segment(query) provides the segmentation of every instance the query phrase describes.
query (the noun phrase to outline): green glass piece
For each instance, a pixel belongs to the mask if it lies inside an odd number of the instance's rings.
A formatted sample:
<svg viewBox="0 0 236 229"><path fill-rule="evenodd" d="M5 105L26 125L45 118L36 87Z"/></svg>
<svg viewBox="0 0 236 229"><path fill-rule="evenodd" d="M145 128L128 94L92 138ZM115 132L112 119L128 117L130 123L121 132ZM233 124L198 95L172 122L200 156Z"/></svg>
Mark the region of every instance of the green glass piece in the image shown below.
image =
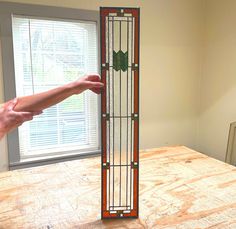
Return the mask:
<svg viewBox="0 0 236 229"><path fill-rule="evenodd" d="M128 67L128 54L127 50L124 54L124 52L120 50L117 52L113 51L113 68L117 71L122 70L123 72L127 71Z"/></svg>

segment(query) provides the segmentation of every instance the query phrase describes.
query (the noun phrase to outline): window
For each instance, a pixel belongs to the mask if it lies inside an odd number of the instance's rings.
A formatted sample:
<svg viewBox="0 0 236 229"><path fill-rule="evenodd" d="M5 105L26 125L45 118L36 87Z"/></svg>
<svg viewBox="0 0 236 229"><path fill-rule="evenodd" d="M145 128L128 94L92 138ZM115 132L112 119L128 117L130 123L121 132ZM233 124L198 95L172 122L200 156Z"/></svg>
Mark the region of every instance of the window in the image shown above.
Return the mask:
<svg viewBox="0 0 236 229"><path fill-rule="evenodd" d="M33 5L12 3L0 3L0 21L2 37L3 69L5 95L6 101L16 96L22 96L41 92L67 83L75 80L89 73L98 73L98 12L92 11ZM60 159L68 157L78 157L81 155L88 155L96 153L100 153L100 144L99 97L90 91L87 91L82 94L73 96L62 102L50 108L46 109L42 115L36 117L30 122L25 123L14 132L8 136L8 141L10 168L17 168L29 164L33 165L43 161L47 163L47 160L53 158Z"/></svg>
<svg viewBox="0 0 236 229"><path fill-rule="evenodd" d="M64 21L30 18L17 16L13 16L13 35L16 89L17 97L37 93L59 86L77 79L78 75L82 76L90 72L97 72L97 59L96 22L86 22ZM86 92L78 96L74 96L59 104L46 110L43 115L38 116L32 121L19 128L19 135L20 153L22 159L39 155L46 155L54 153L60 153L77 150L90 151L98 149L98 124L97 97L90 92Z"/></svg>

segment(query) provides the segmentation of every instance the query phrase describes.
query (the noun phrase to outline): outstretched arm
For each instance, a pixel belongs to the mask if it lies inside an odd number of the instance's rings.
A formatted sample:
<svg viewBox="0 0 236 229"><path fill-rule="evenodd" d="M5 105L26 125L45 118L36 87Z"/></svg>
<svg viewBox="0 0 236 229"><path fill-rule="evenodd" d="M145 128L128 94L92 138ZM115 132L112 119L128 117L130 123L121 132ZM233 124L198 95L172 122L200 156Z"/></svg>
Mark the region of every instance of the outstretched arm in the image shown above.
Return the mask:
<svg viewBox="0 0 236 229"><path fill-rule="evenodd" d="M34 112L41 111L60 102L69 97L75 94L79 94L84 91L88 89L89 89L98 94L99 94L103 85L100 81L100 79L99 75L93 74L95 75L88 75L76 81L67 84L48 91L29 96L21 97L18 98L18 102L14 109L16 111L23 111Z"/></svg>
<svg viewBox="0 0 236 229"><path fill-rule="evenodd" d="M48 91L28 96L20 97L16 99L6 102L0 110L0 139L6 134L26 121L32 120L35 115L41 114L43 110L58 103L71 96L75 94L79 94L88 89L98 94L101 92L103 85L100 81L100 77L97 75L88 75L74 82L56 88Z"/></svg>

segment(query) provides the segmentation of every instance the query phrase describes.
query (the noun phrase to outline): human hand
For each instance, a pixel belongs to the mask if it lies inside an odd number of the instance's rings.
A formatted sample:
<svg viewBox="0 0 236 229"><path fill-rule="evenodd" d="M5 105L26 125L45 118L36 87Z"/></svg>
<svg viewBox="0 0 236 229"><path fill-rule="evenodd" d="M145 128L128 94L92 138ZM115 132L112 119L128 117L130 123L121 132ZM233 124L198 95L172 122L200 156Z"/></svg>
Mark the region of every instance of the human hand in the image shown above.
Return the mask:
<svg viewBox="0 0 236 229"><path fill-rule="evenodd" d="M102 89L104 85L105 84L101 83L101 80L98 74L89 74L91 75L87 75L74 82L73 83L74 93L77 94L78 94L88 89L92 91L97 94L100 94Z"/></svg>
<svg viewBox="0 0 236 229"><path fill-rule="evenodd" d="M17 103L17 99L14 99L4 104L2 108L0 110L0 139L6 134L15 128L21 125L25 122L33 119L33 116L38 115L42 113L42 111L34 112L15 112L14 109Z"/></svg>

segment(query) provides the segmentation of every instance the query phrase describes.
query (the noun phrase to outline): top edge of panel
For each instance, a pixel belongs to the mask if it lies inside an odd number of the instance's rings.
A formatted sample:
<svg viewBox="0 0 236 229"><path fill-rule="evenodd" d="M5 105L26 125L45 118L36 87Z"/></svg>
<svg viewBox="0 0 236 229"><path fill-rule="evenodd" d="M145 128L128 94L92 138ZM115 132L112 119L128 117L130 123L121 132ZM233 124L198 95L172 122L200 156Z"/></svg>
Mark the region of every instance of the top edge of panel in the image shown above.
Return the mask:
<svg viewBox="0 0 236 229"><path fill-rule="evenodd" d="M105 9L129 9L140 10L140 7L100 7L100 10Z"/></svg>

